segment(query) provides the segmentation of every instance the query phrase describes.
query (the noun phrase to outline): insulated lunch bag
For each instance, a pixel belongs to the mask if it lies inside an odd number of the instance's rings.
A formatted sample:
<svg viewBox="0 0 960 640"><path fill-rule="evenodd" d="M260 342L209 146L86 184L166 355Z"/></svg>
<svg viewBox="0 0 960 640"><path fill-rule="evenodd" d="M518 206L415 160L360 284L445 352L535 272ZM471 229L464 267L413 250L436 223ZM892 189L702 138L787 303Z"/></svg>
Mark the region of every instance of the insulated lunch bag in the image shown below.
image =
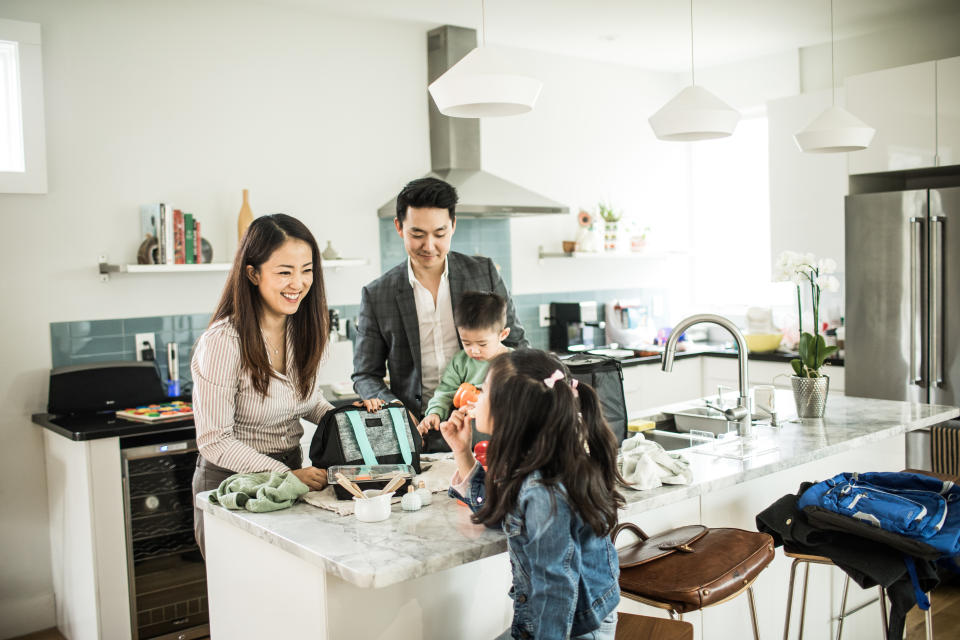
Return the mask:
<svg viewBox="0 0 960 640"><path fill-rule="evenodd" d="M390 404L375 412L369 412L354 406L341 407L326 413L321 420L312 440L309 453L312 465L323 470L338 465L360 465L407 464L412 466L416 473L420 473L421 437L412 423L406 410L399 404Z"/></svg>
<svg viewBox="0 0 960 640"><path fill-rule="evenodd" d="M605 356L590 354L577 354L563 360L572 376L582 383L590 385L598 394L603 414L616 438L619 446L626 436L628 419L623 386L623 376L621 364L617 360Z"/></svg>

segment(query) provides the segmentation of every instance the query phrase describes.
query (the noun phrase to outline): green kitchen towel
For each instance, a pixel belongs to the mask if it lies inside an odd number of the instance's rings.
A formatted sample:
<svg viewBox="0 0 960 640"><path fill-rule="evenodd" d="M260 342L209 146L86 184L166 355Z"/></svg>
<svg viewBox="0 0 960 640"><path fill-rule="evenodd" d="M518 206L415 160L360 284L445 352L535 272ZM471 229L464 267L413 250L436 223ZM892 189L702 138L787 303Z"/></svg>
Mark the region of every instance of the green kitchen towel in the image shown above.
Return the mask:
<svg viewBox="0 0 960 640"><path fill-rule="evenodd" d="M232 475L223 481L217 489L209 495L210 501L229 509L245 509L252 512L270 512L290 507L298 498L308 492L309 488L291 472L277 472L273 471Z"/></svg>

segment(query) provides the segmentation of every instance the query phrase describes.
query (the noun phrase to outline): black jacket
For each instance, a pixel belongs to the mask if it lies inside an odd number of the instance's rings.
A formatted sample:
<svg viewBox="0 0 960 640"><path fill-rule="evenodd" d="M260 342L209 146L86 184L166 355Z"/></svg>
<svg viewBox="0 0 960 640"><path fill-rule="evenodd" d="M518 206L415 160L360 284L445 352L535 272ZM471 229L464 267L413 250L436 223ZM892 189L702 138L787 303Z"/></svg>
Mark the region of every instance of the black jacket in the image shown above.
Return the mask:
<svg viewBox="0 0 960 640"><path fill-rule="evenodd" d="M783 545L787 551L828 557L864 589L880 585L884 587L891 604L891 610L888 622L888 638L899 638L903 636L906 614L915 603L914 588L906 566L903 553L883 544L848 533L822 529L810 523L803 512L797 509L797 499L813 483L803 483L798 493L783 496L755 517L758 531L769 533L777 546ZM920 588L925 592L931 591L939 582L933 561L914 558Z"/></svg>

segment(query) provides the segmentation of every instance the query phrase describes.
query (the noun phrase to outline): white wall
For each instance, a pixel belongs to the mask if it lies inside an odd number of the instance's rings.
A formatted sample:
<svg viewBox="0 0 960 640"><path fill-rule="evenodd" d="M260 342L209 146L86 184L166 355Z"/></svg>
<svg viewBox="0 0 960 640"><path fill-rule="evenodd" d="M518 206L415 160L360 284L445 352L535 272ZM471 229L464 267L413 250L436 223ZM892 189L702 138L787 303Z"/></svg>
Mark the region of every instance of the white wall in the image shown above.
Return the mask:
<svg viewBox="0 0 960 640"><path fill-rule="evenodd" d="M49 177L48 196L0 196L4 311L0 319L3 403L0 409L0 465L8 481L0 484L4 515L0 522L0 638L54 625L41 434L28 415L44 409L50 363L49 323L55 321L210 312L224 282L224 274L146 276L118 275L100 284L95 266L99 252L116 261L134 261L139 232L138 204L164 199L196 212L220 262L232 256L241 188L250 188L254 214L284 211L304 219L322 243L330 238L343 255L369 257L370 266L326 275L332 303L357 303L360 286L379 274L376 209L408 179L428 169L425 25L357 21L247 1L100 2L93 0L3 0L0 16L42 24Z"/></svg>

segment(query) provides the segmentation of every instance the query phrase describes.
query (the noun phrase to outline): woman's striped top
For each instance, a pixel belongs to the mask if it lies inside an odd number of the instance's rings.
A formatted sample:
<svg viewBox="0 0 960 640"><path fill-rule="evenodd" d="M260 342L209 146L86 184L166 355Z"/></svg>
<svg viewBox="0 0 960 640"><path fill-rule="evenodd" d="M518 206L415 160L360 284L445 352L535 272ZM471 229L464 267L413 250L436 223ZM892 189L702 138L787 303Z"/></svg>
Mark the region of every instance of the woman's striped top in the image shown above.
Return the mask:
<svg viewBox="0 0 960 640"><path fill-rule="evenodd" d="M241 354L239 334L228 320L223 319L210 326L200 338L194 348L191 363L193 382L193 409L199 451L209 462L237 473L289 470L286 466L264 454L285 452L298 446L303 433L300 417L315 423L333 406L323 397L318 384L308 400L301 400L292 381L284 375L270 378L267 396L262 396L254 389L249 375L241 371ZM294 346L288 336L286 363L292 363Z"/></svg>

